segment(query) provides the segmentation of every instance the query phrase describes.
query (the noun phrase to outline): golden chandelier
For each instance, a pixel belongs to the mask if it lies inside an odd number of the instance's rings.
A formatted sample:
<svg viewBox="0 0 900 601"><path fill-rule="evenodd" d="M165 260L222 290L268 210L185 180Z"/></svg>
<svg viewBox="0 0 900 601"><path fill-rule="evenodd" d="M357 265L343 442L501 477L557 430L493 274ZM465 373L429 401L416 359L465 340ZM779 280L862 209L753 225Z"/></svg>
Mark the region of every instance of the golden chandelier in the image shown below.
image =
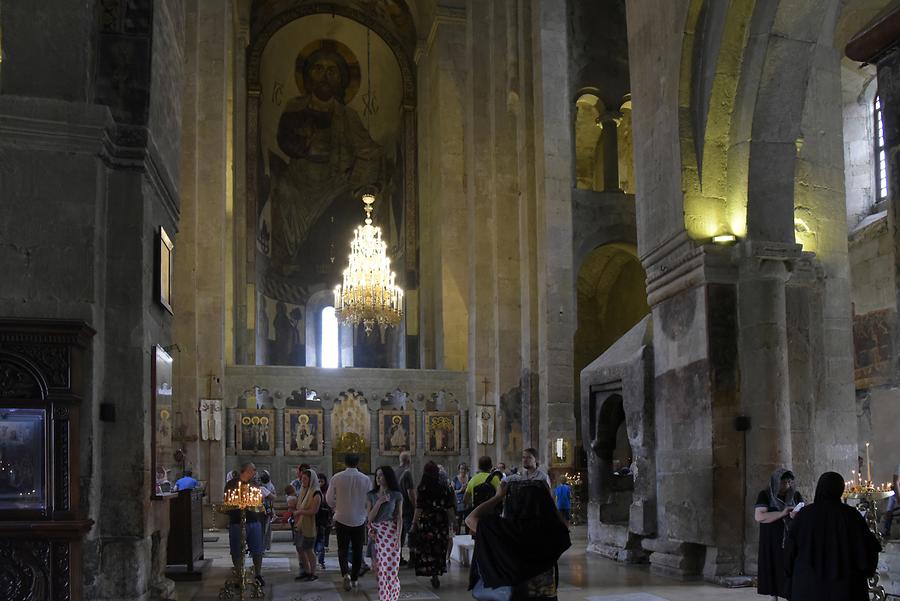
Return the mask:
<svg viewBox="0 0 900 601"><path fill-rule="evenodd" d="M370 333L376 323L383 327L399 325L403 310L403 290L395 284L396 275L390 268L390 259L387 255L387 245L382 239L381 228L372 225L371 213L375 197L371 194L363 194L362 199L365 205L366 218L364 225L357 227L352 242L348 265L343 274L343 282L334 288L334 304L337 317L347 325L364 324L366 333Z"/></svg>

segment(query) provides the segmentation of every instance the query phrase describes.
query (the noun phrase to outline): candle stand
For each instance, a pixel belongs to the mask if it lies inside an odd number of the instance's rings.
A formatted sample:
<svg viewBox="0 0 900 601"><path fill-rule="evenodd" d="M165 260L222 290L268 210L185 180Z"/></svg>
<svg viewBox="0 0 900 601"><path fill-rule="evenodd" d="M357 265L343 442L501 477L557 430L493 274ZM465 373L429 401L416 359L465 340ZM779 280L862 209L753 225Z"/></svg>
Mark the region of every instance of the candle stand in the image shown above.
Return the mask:
<svg viewBox="0 0 900 601"><path fill-rule="evenodd" d="M245 567L245 559L247 552L247 545L246 528L248 511L257 513L263 512L261 491L244 483L239 488L226 491L225 502L215 506L217 512L229 514L234 511L240 511L240 540L239 547L240 565L232 567L232 575L227 579L218 596L221 601L236 599L240 601L245 601L249 599L261 599L265 597L265 592L255 578L253 570Z"/></svg>
<svg viewBox="0 0 900 601"><path fill-rule="evenodd" d="M882 546L884 541L878 526L877 502L895 495L892 490L885 490L881 487L874 487L870 485L851 486L844 496L845 500L857 500L856 509L864 514L867 526L875 535ZM876 568L875 574L867 580L871 601L886 601L886 592L879 582L880 577Z"/></svg>

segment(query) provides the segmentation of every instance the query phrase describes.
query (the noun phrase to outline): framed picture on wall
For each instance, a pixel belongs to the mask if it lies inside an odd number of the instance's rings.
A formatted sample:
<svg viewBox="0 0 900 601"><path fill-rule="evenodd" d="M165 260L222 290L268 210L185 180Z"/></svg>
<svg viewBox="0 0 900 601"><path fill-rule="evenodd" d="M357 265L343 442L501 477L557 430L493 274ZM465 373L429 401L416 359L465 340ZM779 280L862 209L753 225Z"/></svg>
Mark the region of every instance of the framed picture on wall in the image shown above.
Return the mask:
<svg viewBox="0 0 900 601"><path fill-rule="evenodd" d="M323 433L323 409L285 409L284 414L284 449L285 455L296 456L319 456L324 454Z"/></svg>
<svg viewBox="0 0 900 601"><path fill-rule="evenodd" d="M160 345L154 345L151 352L151 468L153 487L151 493L152 497L171 492L172 484L169 462L171 458L173 418L173 359Z"/></svg>
<svg viewBox="0 0 900 601"><path fill-rule="evenodd" d="M236 435L236 447L239 454L252 455L274 455L274 409L238 409L237 414Z"/></svg>
<svg viewBox="0 0 900 601"><path fill-rule="evenodd" d="M425 455L458 455L460 442L459 413L446 411L425 411Z"/></svg>
<svg viewBox="0 0 900 601"><path fill-rule="evenodd" d="M415 451L415 412L384 409L378 411L380 454L384 456L398 455L404 451Z"/></svg>
<svg viewBox="0 0 900 601"><path fill-rule="evenodd" d="M562 438L557 438L551 441L549 455L551 468L570 468L574 466L574 459L572 451L572 444L570 440Z"/></svg>
<svg viewBox="0 0 900 601"><path fill-rule="evenodd" d="M159 232L157 255L157 275L158 301L168 312L173 314L172 299L174 270L173 259L173 244L164 228L161 226Z"/></svg>

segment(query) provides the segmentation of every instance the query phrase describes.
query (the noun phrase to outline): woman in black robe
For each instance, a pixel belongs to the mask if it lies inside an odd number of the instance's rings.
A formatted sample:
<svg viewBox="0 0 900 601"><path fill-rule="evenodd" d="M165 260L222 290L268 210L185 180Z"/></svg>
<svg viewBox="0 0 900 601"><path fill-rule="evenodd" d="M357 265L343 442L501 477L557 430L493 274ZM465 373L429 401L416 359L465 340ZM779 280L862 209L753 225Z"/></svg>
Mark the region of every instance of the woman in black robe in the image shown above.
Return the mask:
<svg viewBox="0 0 900 601"><path fill-rule="evenodd" d="M865 601L869 599L867 580L876 571L880 546L876 536L869 530L863 517L856 509L841 502L844 486L844 478L836 472L827 472L820 477L815 494L814 503L799 513L788 534L785 550L786 567L790 580L792 601Z"/></svg>
<svg viewBox="0 0 900 601"><path fill-rule="evenodd" d="M770 595L772 599L789 598L783 551L786 533L792 520L802 506L803 500L801 495L795 490L793 473L785 469L778 469L771 475L769 487L759 493L755 506L755 519L760 525L758 556L758 594L763 595Z"/></svg>
<svg viewBox="0 0 900 601"><path fill-rule="evenodd" d="M493 498L478 505L466 519L466 525L474 533L475 545L470 571L470 589L476 599L497 598L490 593L503 592L508 601L556 601L558 580L557 560L571 544L568 530L555 506L546 484L542 481L519 481L511 483L503 482ZM506 500L504 513L502 517L495 511Z"/></svg>

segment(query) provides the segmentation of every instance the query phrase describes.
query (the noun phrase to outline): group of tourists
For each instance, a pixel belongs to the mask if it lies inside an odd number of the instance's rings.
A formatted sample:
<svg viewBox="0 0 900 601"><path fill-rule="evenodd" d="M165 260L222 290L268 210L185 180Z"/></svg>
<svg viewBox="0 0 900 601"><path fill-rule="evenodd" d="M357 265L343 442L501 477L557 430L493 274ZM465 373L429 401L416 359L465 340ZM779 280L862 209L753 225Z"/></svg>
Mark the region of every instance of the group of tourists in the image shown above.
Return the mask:
<svg viewBox="0 0 900 601"><path fill-rule="evenodd" d="M862 514L855 508L842 502L845 485L843 476L835 472L826 472L819 478L812 503L807 504L796 488L794 473L786 469L779 469L772 474L768 487L759 493L755 507L755 519L760 525L757 592L774 600L783 598L793 601L863 601L869 598L867 579L876 572L880 544L875 534L871 532Z"/></svg>
<svg viewBox="0 0 900 601"><path fill-rule="evenodd" d="M246 512L246 540L256 580L261 586L265 584L261 570L262 558L271 538L271 523L275 518L290 522L300 570L296 580L310 582L318 579L317 568L322 570L332 527L336 535L338 561L344 591L358 590L360 577L369 569L364 560L368 556L377 581L380 601L396 601L400 596L399 568L406 566L413 567L417 576L430 578L433 587L440 587L440 577L446 572L459 512L475 541L469 585L477 599L507 592L507 598L555 600L558 578L557 559L569 545L568 514L557 509L557 502L569 502L570 494L564 481L551 492L549 476L537 466L537 450L525 449L521 469L507 474L502 463L494 468L490 457L479 458L479 472L461 485L458 477L451 482L442 468L432 461L426 463L417 485L413 476L409 452L401 453L399 467L384 465L376 469L374 479L359 471L359 456L351 453L344 457L345 469L335 474L330 481L306 464L299 466L297 479L283 489L288 509L280 518L272 515L275 487L266 471L257 475L255 465L248 463L229 475L226 490L248 483L261 489L265 512ZM229 523L231 554L235 567L243 566L240 544L240 513L232 510ZM409 559L402 558L403 547L409 548ZM535 551L533 541L543 541ZM460 492L464 509L460 512Z"/></svg>
<svg viewBox="0 0 900 601"><path fill-rule="evenodd" d="M473 509L492 496L499 488L500 482L533 481L541 481L545 483L555 499L559 497L559 510L565 510L564 516L567 522L570 518L570 490L563 476L558 487L553 488L549 475L537 466L538 456L537 449L527 448L522 451L522 468L514 467L507 471L506 464L501 462L494 466L490 456L481 456L478 461L478 472L470 477L468 465L464 463L458 464L458 470L452 481L452 485L455 496L457 521L456 533L460 535L466 517Z"/></svg>

